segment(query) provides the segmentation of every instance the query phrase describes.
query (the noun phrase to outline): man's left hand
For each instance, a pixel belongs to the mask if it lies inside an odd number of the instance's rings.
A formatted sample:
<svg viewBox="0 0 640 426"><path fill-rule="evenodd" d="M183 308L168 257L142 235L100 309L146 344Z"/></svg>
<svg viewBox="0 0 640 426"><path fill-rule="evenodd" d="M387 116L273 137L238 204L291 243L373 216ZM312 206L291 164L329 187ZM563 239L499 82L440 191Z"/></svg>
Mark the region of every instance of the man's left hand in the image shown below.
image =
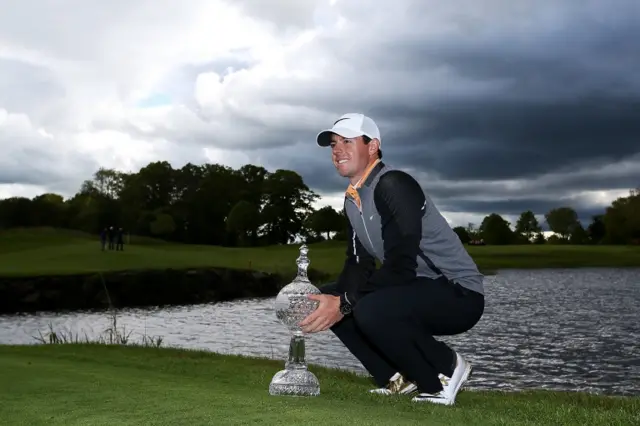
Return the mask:
<svg viewBox="0 0 640 426"><path fill-rule="evenodd" d="M343 315L340 311L340 297L331 295L322 294L318 295L307 295L308 298L319 302L317 309L300 322L300 326L305 333L313 333L323 331L328 329L343 318Z"/></svg>

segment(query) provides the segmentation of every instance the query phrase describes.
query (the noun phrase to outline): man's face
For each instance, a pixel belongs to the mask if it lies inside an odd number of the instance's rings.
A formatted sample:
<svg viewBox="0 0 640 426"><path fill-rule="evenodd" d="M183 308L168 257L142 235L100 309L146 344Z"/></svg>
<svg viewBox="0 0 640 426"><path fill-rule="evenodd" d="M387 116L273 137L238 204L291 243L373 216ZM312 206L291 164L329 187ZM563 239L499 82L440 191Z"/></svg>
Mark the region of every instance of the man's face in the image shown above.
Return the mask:
<svg viewBox="0 0 640 426"><path fill-rule="evenodd" d="M331 145L333 162L338 172L342 177L353 178L359 178L365 171L370 161L372 154L377 152L377 144L373 141L366 145L365 144L362 137L350 138L344 138L333 133Z"/></svg>

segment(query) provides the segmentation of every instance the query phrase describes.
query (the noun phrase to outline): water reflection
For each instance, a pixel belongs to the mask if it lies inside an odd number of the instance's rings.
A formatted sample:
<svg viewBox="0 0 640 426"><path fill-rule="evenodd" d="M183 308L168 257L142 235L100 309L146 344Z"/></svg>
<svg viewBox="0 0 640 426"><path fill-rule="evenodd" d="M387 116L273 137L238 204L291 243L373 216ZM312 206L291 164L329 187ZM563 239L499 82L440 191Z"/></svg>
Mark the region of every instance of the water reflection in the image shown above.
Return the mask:
<svg viewBox="0 0 640 426"><path fill-rule="evenodd" d="M469 388L518 390L530 388L587 391L612 394L640 394L640 326L638 322L640 307L640 269L583 269L573 270L506 271L487 279L487 303L484 317L473 330L461 336L444 339L475 363L476 369ZM138 309L124 310L119 313L119 325L133 332L136 339L143 333L162 336L166 345L205 349L223 353L243 354L284 359L288 351L289 333L275 318L272 299L249 299L224 303L156 309ZM32 343L39 330L45 332L50 321L56 329L64 329L94 336L109 327L109 320L105 313L43 313L32 315L0 316L0 343L19 344ZM364 372L359 363L329 331L315 336L308 340L307 355L309 362Z"/></svg>

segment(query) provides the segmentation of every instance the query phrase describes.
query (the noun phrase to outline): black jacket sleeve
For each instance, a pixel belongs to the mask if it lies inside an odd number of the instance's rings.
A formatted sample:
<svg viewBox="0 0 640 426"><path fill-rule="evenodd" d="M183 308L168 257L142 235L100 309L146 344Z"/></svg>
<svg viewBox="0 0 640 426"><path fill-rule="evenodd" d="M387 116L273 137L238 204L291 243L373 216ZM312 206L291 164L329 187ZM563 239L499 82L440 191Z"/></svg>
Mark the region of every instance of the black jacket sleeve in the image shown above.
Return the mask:
<svg viewBox="0 0 640 426"><path fill-rule="evenodd" d="M369 279L369 284L375 287L409 284L416 280L417 259L420 249L420 243L422 236L422 220L427 208L426 198L420 186L416 180L405 172L393 170L383 175L380 179L374 191L374 202L381 217L382 233L384 244L384 261L381 267Z"/></svg>
<svg viewBox="0 0 640 426"><path fill-rule="evenodd" d="M347 235L348 239L346 253L346 259L341 273L338 279L336 289L341 294L345 293L349 302L354 306L362 295L361 291L376 268L375 259L362 245L359 239L352 228L351 224L347 219Z"/></svg>

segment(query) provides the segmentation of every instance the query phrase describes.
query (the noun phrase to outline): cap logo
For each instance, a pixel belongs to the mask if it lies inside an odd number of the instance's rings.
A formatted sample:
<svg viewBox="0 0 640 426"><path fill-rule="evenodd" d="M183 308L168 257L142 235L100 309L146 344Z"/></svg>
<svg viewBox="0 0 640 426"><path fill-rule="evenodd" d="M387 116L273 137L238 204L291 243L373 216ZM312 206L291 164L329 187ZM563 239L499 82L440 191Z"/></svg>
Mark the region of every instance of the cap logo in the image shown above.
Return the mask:
<svg viewBox="0 0 640 426"><path fill-rule="evenodd" d="M342 118L337 120L337 121L334 122L334 126L339 122L344 120L348 120L350 118L348 117L344 118Z"/></svg>

